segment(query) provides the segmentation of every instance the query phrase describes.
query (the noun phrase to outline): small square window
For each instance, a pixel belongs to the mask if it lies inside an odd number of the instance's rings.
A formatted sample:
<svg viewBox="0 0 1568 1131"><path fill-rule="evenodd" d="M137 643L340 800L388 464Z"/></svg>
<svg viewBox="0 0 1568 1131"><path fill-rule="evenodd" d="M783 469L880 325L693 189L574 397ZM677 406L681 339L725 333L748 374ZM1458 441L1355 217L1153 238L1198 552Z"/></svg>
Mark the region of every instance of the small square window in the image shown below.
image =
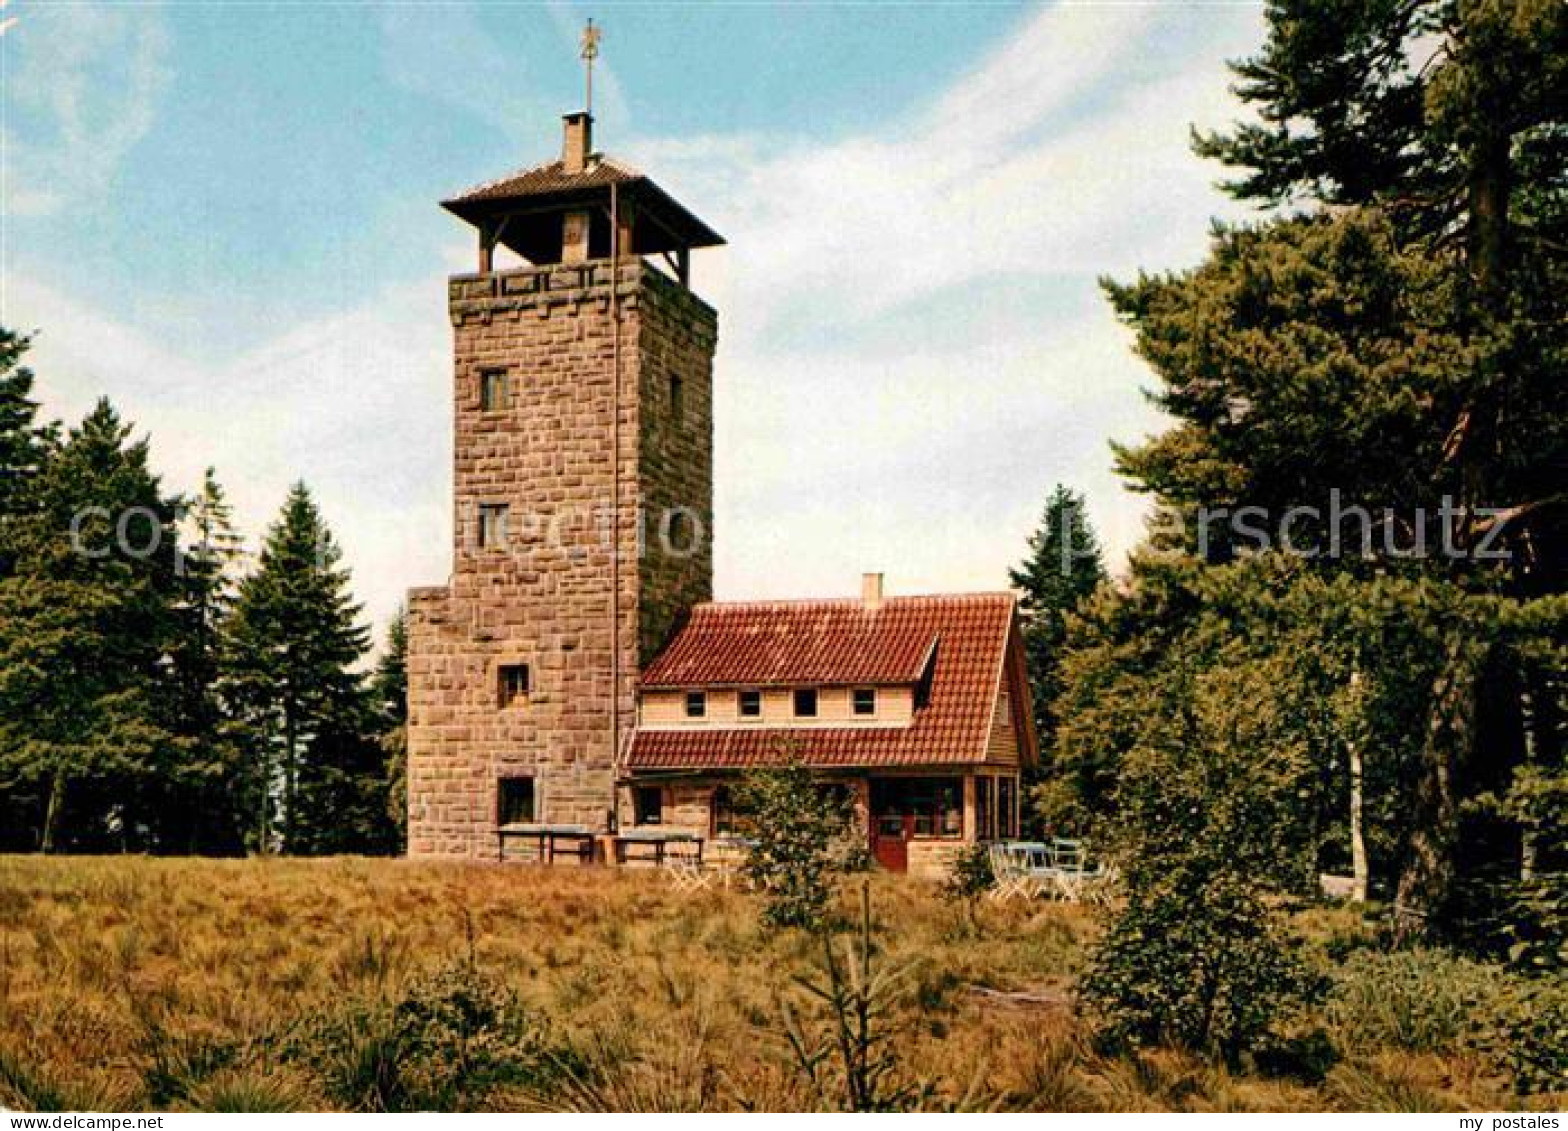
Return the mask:
<svg viewBox="0 0 1568 1131"><path fill-rule="evenodd" d="M504 546L507 541L508 530L509 508L506 504L480 504L478 508L478 540L480 548L495 548Z"/></svg>
<svg viewBox="0 0 1568 1131"><path fill-rule="evenodd" d="M524 701L528 698L531 688L530 668L525 664L505 664L498 667L498 694L500 706L507 707Z"/></svg>
<svg viewBox="0 0 1568 1131"><path fill-rule="evenodd" d="M706 716L707 702L706 692L700 691L690 691L686 693L685 704L685 713L687 718L702 718Z"/></svg>
<svg viewBox="0 0 1568 1131"><path fill-rule="evenodd" d="M481 411L499 411L509 407L510 393L509 374L504 370L486 370L481 373Z"/></svg>
<svg viewBox="0 0 1568 1131"><path fill-rule="evenodd" d="M662 824L663 789L659 787L638 787L633 792L634 808L634 822L637 826Z"/></svg>
<svg viewBox="0 0 1568 1131"><path fill-rule="evenodd" d="M794 713L796 717L807 718L815 718L818 713L818 694L816 689L796 689L793 695Z"/></svg>
<svg viewBox="0 0 1568 1131"><path fill-rule="evenodd" d="M853 713L858 716L870 716L876 714L876 689L855 689L852 694Z"/></svg>
<svg viewBox="0 0 1568 1131"><path fill-rule="evenodd" d="M503 826L512 824L531 823L536 819L535 783L533 777L507 777L498 780L498 823Z"/></svg>
<svg viewBox="0 0 1568 1131"><path fill-rule="evenodd" d="M762 709L762 698L760 690L740 690L737 697L739 716L747 718L755 718L760 717Z"/></svg>

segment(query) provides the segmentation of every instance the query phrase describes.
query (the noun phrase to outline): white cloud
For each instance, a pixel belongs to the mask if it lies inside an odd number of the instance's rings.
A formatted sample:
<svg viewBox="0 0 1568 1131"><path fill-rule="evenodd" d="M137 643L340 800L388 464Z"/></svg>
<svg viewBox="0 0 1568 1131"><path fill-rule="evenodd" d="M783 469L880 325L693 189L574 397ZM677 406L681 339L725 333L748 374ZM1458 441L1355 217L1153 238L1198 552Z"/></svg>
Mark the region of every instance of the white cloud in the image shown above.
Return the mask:
<svg viewBox="0 0 1568 1131"><path fill-rule="evenodd" d="M1036 16L972 74L898 122L828 144L803 135L632 140L625 153L728 235L731 247L697 256L697 289L721 309L717 437L717 586L721 597L850 593L859 570L886 569L895 592L1001 587L1054 481L1084 488L1105 542L1117 557L1140 537L1143 503L1112 476L1107 439L1135 440L1161 423L1139 391L1149 380L1096 289L1095 276L1193 263L1203 252L1209 215L1224 208L1209 169L1187 152L1187 126L1234 117L1223 62L1258 42L1257 11L1205 9L1202 44L1173 60L1164 42L1182 11L1125 5L1055 7ZM450 565L450 348L440 272L469 265L467 241L423 280L320 318L231 363L208 369L34 280L12 279L5 324L46 327L35 358L52 411L76 417L103 391L153 436L155 453L174 486L194 488L206 463L215 463L254 539L296 477L310 481L346 550L360 593L379 622L412 585L442 581ZM433 62L411 49L406 61L483 76L491 66L473 27L457 26ZM390 14L389 42L422 34L419 19ZM433 83L433 72L407 73L403 81Z"/></svg>
<svg viewBox="0 0 1568 1131"><path fill-rule="evenodd" d="M1255 10L1206 13L1204 52L1173 68L1165 44L1183 12L1156 6L1057 6L1038 15L970 76L901 123L824 146L807 138L719 137L643 142L638 161L730 236L730 248L698 258L697 286L720 307L718 587L726 596L847 593L859 568L884 568L902 591L1002 585L1052 482L1083 488L1114 562L1142 537L1145 503L1112 475L1108 439L1136 440L1162 425L1140 390L1151 382L1097 291L1096 277L1190 264L1202 256L1210 215L1235 211L1210 187L1216 171L1190 154L1188 128L1237 118L1223 61L1252 48L1262 33ZM942 311L939 334L922 323Z"/></svg>
<svg viewBox="0 0 1568 1131"><path fill-rule="evenodd" d="M5 41L6 60L4 89L6 161L5 211L13 215L50 213L68 204L89 205L107 193L123 157L148 133L172 74L168 60L168 40L161 13L151 5L116 7L75 4L55 8L31 6Z"/></svg>

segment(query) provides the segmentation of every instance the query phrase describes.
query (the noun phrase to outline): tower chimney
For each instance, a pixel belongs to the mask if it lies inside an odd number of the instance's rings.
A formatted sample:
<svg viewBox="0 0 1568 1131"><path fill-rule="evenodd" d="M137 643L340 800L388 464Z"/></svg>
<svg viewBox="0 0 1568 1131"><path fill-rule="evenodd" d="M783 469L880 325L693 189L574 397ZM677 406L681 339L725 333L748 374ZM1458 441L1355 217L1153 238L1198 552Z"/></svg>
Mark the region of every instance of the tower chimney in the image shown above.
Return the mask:
<svg viewBox="0 0 1568 1131"><path fill-rule="evenodd" d="M575 112L564 116L564 132L562 156L563 171L568 174L579 174L585 171L588 159L592 149L592 116L586 112Z"/></svg>
<svg viewBox="0 0 1568 1131"><path fill-rule="evenodd" d="M884 574L878 572L862 574L862 603L866 611L875 612L879 610L883 603Z"/></svg>

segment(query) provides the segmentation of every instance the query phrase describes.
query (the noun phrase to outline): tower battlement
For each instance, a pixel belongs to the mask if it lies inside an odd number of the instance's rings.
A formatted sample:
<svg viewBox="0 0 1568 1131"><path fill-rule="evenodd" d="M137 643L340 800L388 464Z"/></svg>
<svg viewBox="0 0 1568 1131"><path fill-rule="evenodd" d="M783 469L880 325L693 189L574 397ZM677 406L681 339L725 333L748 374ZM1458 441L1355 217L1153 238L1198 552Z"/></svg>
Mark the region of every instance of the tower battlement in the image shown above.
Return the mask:
<svg viewBox="0 0 1568 1131"><path fill-rule="evenodd" d="M707 335L716 339L717 311L686 286L639 257L623 261L617 270L607 258L574 265L533 266L483 273L457 274L448 278L449 309L454 326L470 319L482 320L525 310L547 317L553 307L571 307L587 302L610 303L612 278L618 281L615 298L628 309L635 309L649 292L658 292L658 301L684 306L692 321L691 332L701 335L707 322Z"/></svg>

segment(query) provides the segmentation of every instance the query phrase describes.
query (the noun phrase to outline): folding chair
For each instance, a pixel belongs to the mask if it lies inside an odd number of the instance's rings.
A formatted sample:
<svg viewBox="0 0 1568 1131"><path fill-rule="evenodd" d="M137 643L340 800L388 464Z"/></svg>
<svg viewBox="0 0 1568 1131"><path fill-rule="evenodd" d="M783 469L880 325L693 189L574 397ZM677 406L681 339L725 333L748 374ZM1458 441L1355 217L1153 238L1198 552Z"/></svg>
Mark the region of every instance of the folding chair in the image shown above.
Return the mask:
<svg viewBox="0 0 1568 1131"><path fill-rule="evenodd" d="M988 846L994 881L992 889L987 893L989 898L997 902L1004 902L1015 897L1029 898L1032 893L1030 879L1023 859L1007 843L995 842Z"/></svg>
<svg viewBox="0 0 1568 1131"><path fill-rule="evenodd" d="M675 890L681 893L689 893L706 890L710 887L714 877L714 873L706 869L694 859L681 857L673 857L668 859L665 866Z"/></svg>

